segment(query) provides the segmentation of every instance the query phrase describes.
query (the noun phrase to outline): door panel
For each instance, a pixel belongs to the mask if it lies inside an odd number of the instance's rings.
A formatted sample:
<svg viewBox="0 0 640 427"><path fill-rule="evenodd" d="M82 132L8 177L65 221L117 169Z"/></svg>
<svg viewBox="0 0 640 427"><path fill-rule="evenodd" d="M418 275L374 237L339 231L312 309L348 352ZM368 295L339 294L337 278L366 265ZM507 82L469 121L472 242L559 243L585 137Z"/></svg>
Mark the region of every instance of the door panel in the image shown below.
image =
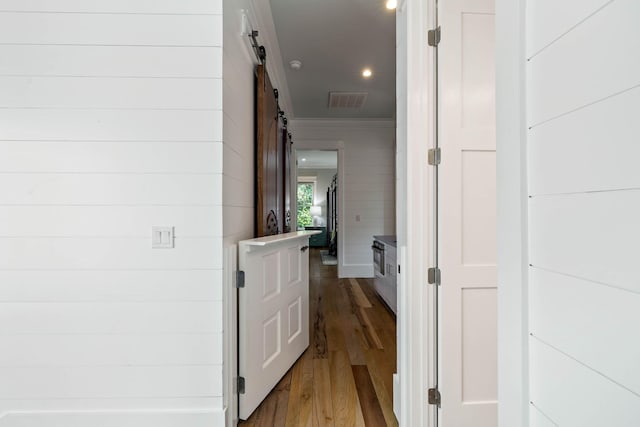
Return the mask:
<svg viewBox="0 0 640 427"><path fill-rule="evenodd" d="M277 98L264 65L258 65L256 69L256 202L256 236L261 237L281 233L283 224L281 214L283 196L282 194L283 182L282 173L283 169L281 165L284 159L279 140L279 126Z"/></svg>
<svg viewBox="0 0 640 427"><path fill-rule="evenodd" d="M496 165L495 142L495 38L493 1L450 0L440 2L440 24L442 28L442 40L439 46L440 106L440 142L442 161L439 170L439 234L439 264L442 274L439 302L440 324L440 357L439 387L441 394L440 427L497 427L497 299L496 258Z"/></svg>
<svg viewBox="0 0 640 427"><path fill-rule="evenodd" d="M240 270L245 271L245 287L239 290L239 375L245 378L245 392L239 395L240 418L246 420L309 345L309 302L308 251L302 247L308 245L308 237L304 236L297 239L260 246L253 246L246 241L240 243Z"/></svg>

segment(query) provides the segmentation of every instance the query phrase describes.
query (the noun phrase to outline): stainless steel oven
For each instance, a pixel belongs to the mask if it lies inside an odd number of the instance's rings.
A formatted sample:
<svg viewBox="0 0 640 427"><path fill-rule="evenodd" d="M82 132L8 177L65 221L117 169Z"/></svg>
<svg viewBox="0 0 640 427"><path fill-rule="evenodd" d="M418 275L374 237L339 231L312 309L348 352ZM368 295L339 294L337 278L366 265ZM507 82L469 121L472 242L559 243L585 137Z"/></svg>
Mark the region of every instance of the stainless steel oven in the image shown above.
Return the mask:
<svg viewBox="0 0 640 427"><path fill-rule="evenodd" d="M385 245L375 239L372 246L373 253L374 275L376 277L385 277Z"/></svg>

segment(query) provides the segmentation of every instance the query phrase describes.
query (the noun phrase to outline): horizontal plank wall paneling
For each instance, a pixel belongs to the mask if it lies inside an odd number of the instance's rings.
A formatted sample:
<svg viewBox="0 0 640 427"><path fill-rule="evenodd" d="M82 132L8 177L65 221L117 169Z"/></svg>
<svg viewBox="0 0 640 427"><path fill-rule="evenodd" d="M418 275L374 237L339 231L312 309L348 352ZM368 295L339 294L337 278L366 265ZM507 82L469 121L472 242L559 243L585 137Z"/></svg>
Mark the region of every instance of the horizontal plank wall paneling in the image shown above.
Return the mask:
<svg viewBox="0 0 640 427"><path fill-rule="evenodd" d="M530 126L534 126L584 107L640 85L640 62L635 56L627 53L640 50L640 39L637 35L637 18L640 14L640 3L634 0L615 0L572 29L529 61L527 78L531 87L544 87L544 90L529 92L528 106ZM607 28L607 37L601 37L602 28ZM616 39L624 42L611 44ZM561 8L570 7L566 2Z"/></svg>
<svg viewBox="0 0 640 427"><path fill-rule="evenodd" d="M593 191L614 190L624 188L640 188L640 168L636 167L640 152L640 121L636 119L640 110L640 87L638 87L546 124L532 129L529 136L529 154L532 164L546 164L544 169L532 169L530 176L530 189L532 195ZM593 174L594 169L605 169L607 174ZM615 150L609 146L609 141L615 141ZM571 173L567 173L567 164L571 165Z"/></svg>
<svg viewBox="0 0 640 427"><path fill-rule="evenodd" d="M2 110L4 126L0 127L0 140L37 140L54 141L58 140L91 141L196 141L209 142L222 140L222 111L178 110L129 110L63 109L6 109ZM36 122L40 126L32 126Z"/></svg>
<svg viewBox="0 0 640 427"><path fill-rule="evenodd" d="M119 13L107 14L74 13L0 12L0 40L5 44L86 45L113 46L123 45L128 46L222 46L222 27L219 22L221 15L180 15L124 14ZM168 28L181 28L181 31L167 31Z"/></svg>
<svg viewBox="0 0 640 427"><path fill-rule="evenodd" d="M176 2L172 0L94 0L90 2L83 0L0 0L0 10L5 11L51 12L118 13L145 14L189 14L202 15L213 14L218 15L222 14L222 1L192 0Z"/></svg>
<svg viewBox="0 0 640 427"><path fill-rule="evenodd" d="M531 371L530 398L533 405L545 414L558 426L636 426L640 417L640 405L638 405L638 396L587 366L578 362L570 355L559 351L533 338L530 347L531 363L530 367ZM606 399L606 406L602 405Z"/></svg>
<svg viewBox="0 0 640 427"><path fill-rule="evenodd" d="M327 141L341 141L344 146L344 163L341 167L343 171L344 197L338 195L340 201L344 200L344 207L338 206L340 212L344 212L344 217L339 217L339 238L343 241L342 252L339 256L340 274L346 277L373 277L371 246L373 235L395 234L395 122L387 120L300 120L293 120L292 128L299 143L293 147L299 149L317 148Z"/></svg>
<svg viewBox="0 0 640 427"><path fill-rule="evenodd" d="M0 83L0 91L4 94L0 100L0 108L44 108L113 109L128 110L132 109L187 110L222 110L222 79L178 79L168 78L136 79L97 77L80 78L76 77L19 77L5 76Z"/></svg>
<svg viewBox="0 0 640 427"><path fill-rule="evenodd" d="M80 173L95 174L99 173L118 174L214 174L222 169L222 142L216 142L105 141L0 141L0 169L5 173Z"/></svg>
<svg viewBox="0 0 640 427"><path fill-rule="evenodd" d="M635 335L640 321L640 311L636 310L640 302L640 294L620 289L613 289L600 284L586 281L539 269L533 269L531 277L536 286L532 288L531 301L533 314L530 329L534 337L560 350L572 355L619 384L625 384L640 396L640 369L628 369L640 359L640 346L636 340L627 338ZM616 307L606 316L593 315L608 307ZM607 349L617 349L613 353ZM583 331L590 331L587 336Z"/></svg>
<svg viewBox="0 0 640 427"><path fill-rule="evenodd" d="M223 388L222 195L222 90L222 0L96 0L0 0L0 175L0 427L76 427L94 425L104 427L224 426ZM151 226L175 227L174 249L152 249Z"/></svg>
<svg viewBox="0 0 640 427"><path fill-rule="evenodd" d="M612 0L564 0L562 9L557 7L558 3L556 0L535 0L537 1L527 2L527 14L532 21L541 22L545 22L544 26L533 26L529 28L529 33L527 39L527 56L531 57L561 37L575 26L599 11L599 9L614 1Z"/></svg>
<svg viewBox="0 0 640 427"><path fill-rule="evenodd" d="M222 62L221 47L212 47L208 48L183 46L179 48L158 46L94 46L72 45L59 46L55 45L0 45L0 55L4 60L0 62L0 74L5 75L36 76L75 76L79 77L96 76L104 76L126 78L135 77L182 78L199 78L206 79L222 77Z"/></svg>
<svg viewBox="0 0 640 427"><path fill-rule="evenodd" d="M216 318L216 314L207 309L208 302L179 303L169 302L137 303L105 303L85 302L80 304L75 302L63 303L58 302L49 304L45 303L38 304L36 313L27 311L34 308L35 303L19 303L5 302L0 317L3 321L0 327L0 334L87 334L92 333L117 334L134 333L132 334L153 333L173 334L186 332L208 334L221 331L221 324ZM9 319L16 319L14 323ZM83 322L77 321L84 318Z"/></svg>
<svg viewBox="0 0 640 427"><path fill-rule="evenodd" d="M79 366L85 366L93 364L103 366L147 366L170 365L222 365L222 349L210 344L221 341L220 333L211 333L209 342L204 335L162 334L155 335L137 334L119 334L101 336L76 334L72 335L26 335L18 335L6 336L2 338L7 350L0 354L0 367L38 366L43 367L69 366L71 361ZM110 353L96 351L105 347L113 348ZM46 353L38 350L43 344L49 349Z"/></svg>
<svg viewBox="0 0 640 427"><path fill-rule="evenodd" d="M224 115L223 182L224 226L225 246L234 244L241 240L254 237L255 206L254 127L254 78L255 63L243 39L239 36L241 21L234 12L241 7L251 7L248 1L237 2L237 0L227 1L229 14L225 19L224 76L223 96L224 100Z"/></svg>
<svg viewBox="0 0 640 427"><path fill-rule="evenodd" d="M161 269L145 270L27 270L0 270L0 296L2 302L91 302L112 302L193 301L221 301L223 292L219 287L211 286L218 274L217 270L191 270L181 269L169 270L165 267Z"/></svg>
<svg viewBox="0 0 640 427"><path fill-rule="evenodd" d="M531 212L530 217L531 243L530 262L534 266L613 286L627 289L640 293L640 270L637 265L638 249L637 243L640 238L640 190L630 190L536 197L530 203Z"/></svg>
<svg viewBox="0 0 640 427"><path fill-rule="evenodd" d="M194 426L220 427L225 426L218 413L212 411L206 412L197 410L191 411L175 411L155 412L145 411L124 413L102 412L87 413L80 411L72 413L62 413L58 412L40 413L10 414L2 421L6 425L22 427L27 426L67 427L83 427L89 425L94 425L96 419L101 420L101 426L116 427L137 427L143 425L152 425L156 427L171 427Z"/></svg>
<svg viewBox="0 0 640 427"><path fill-rule="evenodd" d="M637 367L640 351L636 328L640 320L640 271L638 267L638 242L640 238L640 175L635 161L640 154L637 141L640 134L637 117L640 100L640 56L628 54L640 50L640 30L636 24L640 11L640 4L632 0L599 0L551 2L528 2L527 17L528 36L527 89L529 165L529 218L530 420L532 426L640 426L640 378Z"/></svg>
<svg viewBox="0 0 640 427"><path fill-rule="evenodd" d="M176 229L176 240L180 241L184 238L211 238L221 235L221 225L211 221L212 217L221 216L222 206L191 206L187 209L183 206L124 206L86 205L82 206L56 205L52 206L44 205L16 206L3 206L0 210L0 236L9 237L51 237L96 238L134 238L147 239L149 234L148 223L161 224L172 224ZM106 215L112 220L103 224L98 231L94 225Z"/></svg>

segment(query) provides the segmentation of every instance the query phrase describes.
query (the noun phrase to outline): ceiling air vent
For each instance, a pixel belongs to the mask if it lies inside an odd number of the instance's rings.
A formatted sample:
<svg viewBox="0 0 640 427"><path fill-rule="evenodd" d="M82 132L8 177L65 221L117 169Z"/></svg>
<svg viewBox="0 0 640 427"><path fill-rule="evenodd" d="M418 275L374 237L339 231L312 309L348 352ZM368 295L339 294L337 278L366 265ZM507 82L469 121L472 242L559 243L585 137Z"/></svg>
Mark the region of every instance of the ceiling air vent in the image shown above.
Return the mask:
<svg viewBox="0 0 640 427"><path fill-rule="evenodd" d="M366 92L329 92L329 109L341 108L342 109L347 108L351 109L363 107L368 95Z"/></svg>

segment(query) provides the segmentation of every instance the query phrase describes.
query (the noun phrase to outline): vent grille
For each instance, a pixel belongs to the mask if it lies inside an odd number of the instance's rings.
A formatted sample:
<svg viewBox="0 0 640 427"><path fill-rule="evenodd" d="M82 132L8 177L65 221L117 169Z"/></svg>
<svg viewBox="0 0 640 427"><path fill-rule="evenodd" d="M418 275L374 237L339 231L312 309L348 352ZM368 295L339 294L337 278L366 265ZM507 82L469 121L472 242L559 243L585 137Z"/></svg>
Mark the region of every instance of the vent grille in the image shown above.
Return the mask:
<svg viewBox="0 0 640 427"><path fill-rule="evenodd" d="M354 109L361 108L365 104L368 94L365 92L329 92L329 109L335 109L337 108L342 109L347 108Z"/></svg>

